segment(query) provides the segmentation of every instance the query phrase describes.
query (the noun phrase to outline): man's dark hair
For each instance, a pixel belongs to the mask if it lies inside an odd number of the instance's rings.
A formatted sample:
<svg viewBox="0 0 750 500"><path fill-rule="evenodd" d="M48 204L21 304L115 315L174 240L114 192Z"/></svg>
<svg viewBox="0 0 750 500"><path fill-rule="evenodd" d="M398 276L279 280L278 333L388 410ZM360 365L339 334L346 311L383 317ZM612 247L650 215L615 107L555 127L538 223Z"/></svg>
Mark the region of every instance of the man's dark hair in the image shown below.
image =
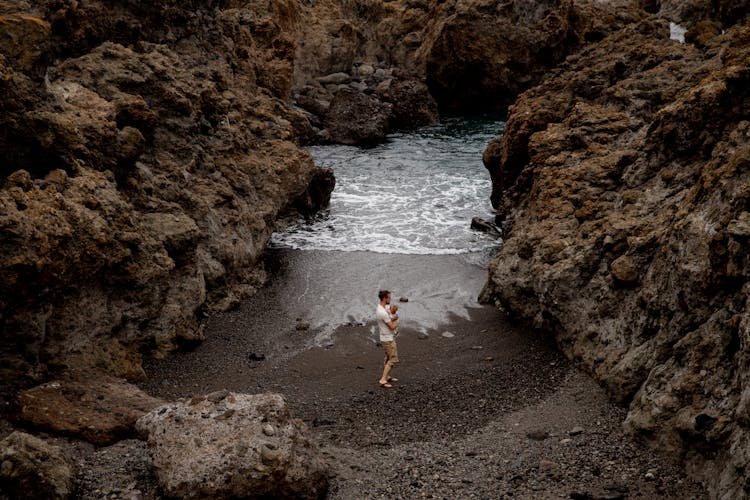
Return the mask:
<svg viewBox="0 0 750 500"><path fill-rule="evenodd" d="M380 290L378 293L379 300L383 301L382 300L387 297L390 292L391 291L385 290Z"/></svg>

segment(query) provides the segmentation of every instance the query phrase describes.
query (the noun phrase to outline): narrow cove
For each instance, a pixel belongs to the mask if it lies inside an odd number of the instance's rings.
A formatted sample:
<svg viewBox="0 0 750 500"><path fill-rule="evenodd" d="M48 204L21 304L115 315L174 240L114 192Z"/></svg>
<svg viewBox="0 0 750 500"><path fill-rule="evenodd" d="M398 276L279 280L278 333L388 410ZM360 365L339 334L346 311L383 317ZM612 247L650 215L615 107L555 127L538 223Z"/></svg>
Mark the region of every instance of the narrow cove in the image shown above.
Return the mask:
<svg viewBox="0 0 750 500"><path fill-rule="evenodd" d="M511 325L495 307L478 304L477 297L486 279L486 265L499 242L469 229L471 216L489 217L489 185L480 157L488 138L502 130L502 124L488 121L456 122L394 137L385 145L369 149L333 145L313 149L317 162L333 168L338 180L329 209L312 220L301 221L275 237L265 257L268 285L233 311L208 318L205 323L206 341L195 349L146 364L149 380L143 387L148 393L170 399L223 390L244 393L270 392L283 394L293 414L308 424L319 443L332 471L328 498L496 497L569 498L572 493L595 495L618 494L682 498L701 495L699 486L689 483L676 465L629 440L620 429L626 411L608 402L605 392L558 353L550 336ZM404 296L399 353L401 362L394 371L400 380L392 390L380 389L376 382L383 362L373 317L379 288L391 289L395 300ZM455 189L449 197L439 195L449 183Z"/></svg>

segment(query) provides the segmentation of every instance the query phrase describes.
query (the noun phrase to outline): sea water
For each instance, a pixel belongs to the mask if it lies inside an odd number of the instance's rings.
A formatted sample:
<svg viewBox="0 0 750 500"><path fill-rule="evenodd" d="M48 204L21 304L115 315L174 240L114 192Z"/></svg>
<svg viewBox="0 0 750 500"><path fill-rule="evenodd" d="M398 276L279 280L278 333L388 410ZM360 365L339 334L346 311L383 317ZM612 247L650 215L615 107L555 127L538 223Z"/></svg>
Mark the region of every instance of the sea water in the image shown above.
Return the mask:
<svg viewBox="0 0 750 500"><path fill-rule="evenodd" d="M466 254L480 263L485 263L501 243L498 239L470 228L471 218L478 216L492 221L494 216L490 203L491 183L489 175L482 162L482 153L490 141L503 133L504 122L496 118L452 119L443 119L439 125L410 132L390 135L385 143L370 148L336 145L313 146L309 149L318 166L332 168L337 181L329 207L310 219L300 219L284 230L273 235L271 247L313 250L366 251L380 253L426 255Z"/></svg>

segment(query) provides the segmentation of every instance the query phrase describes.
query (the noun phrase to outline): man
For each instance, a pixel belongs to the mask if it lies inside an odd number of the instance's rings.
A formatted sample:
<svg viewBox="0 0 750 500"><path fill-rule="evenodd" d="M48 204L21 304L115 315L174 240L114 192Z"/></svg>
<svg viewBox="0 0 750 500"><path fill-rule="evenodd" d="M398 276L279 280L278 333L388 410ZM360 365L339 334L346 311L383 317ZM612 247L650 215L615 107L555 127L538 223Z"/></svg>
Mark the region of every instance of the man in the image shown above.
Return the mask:
<svg viewBox="0 0 750 500"><path fill-rule="evenodd" d="M386 308L390 303L391 299L391 293L387 290L380 290L378 294L379 302L376 311L376 318L379 329L380 340L385 351L384 369L381 377L379 381L379 385L384 388L392 388L391 382L397 382L396 378L390 376L390 372L393 367L398 361L396 343L394 337L394 331L398 326L398 320L391 320L390 314Z"/></svg>

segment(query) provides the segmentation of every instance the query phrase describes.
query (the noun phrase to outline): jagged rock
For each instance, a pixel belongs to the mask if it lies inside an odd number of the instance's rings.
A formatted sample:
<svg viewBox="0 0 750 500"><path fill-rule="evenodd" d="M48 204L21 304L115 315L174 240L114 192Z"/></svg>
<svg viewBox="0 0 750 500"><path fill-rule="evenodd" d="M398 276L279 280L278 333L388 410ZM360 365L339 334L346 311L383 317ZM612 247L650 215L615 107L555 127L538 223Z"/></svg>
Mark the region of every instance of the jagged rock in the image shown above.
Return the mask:
<svg viewBox="0 0 750 500"><path fill-rule="evenodd" d="M747 204L750 194L747 165L750 160L750 28L743 22L708 40L705 49L669 40L667 21L653 18L636 23L571 56L540 85L522 94L510 111L503 138L487 149L484 159L493 179L492 202L504 222L504 245L490 267L490 278L481 298L496 301L515 317L552 329L560 349L600 380L614 398L630 406L625 428L651 441L654 446L687 455L692 468L708 484L712 497L742 497L750 468L750 425L747 383L749 353L743 340L750 330L748 301L750 270L747 255Z"/></svg>
<svg viewBox="0 0 750 500"><path fill-rule="evenodd" d="M720 22L709 20L705 20L695 23L685 34L685 42L694 44L699 47L705 47L709 42L709 41L722 32L722 28Z"/></svg>
<svg viewBox="0 0 750 500"><path fill-rule="evenodd" d="M16 68L22 71L34 73L42 73L41 66L49 56L48 51L50 47L50 24L45 20L35 16L21 13L16 13L11 15L0 18L0 53Z"/></svg>
<svg viewBox="0 0 750 500"><path fill-rule="evenodd" d="M748 3L741 0L639 0L641 7L650 12L658 14L675 22L692 24L707 20L714 20L730 26L740 21L748 12Z"/></svg>
<svg viewBox="0 0 750 500"><path fill-rule="evenodd" d="M498 238L502 236L501 231L494 224L479 217L472 218L470 227L476 230L481 231L490 235Z"/></svg>
<svg viewBox="0 0 750 500"><path fill-rule="evenodd" d="M0 284L0 387L27 386L67 367L100 367L115 375L142 379L141 355L160 355L203 338L196 312L235 301L260 287L262 276L256 266L281 212L291 210L314 211L327 201L334 181L330 172L321 172L297 142L315 134L306 117L286 104L291 90L300 6L292 0L227 8L185 6L171 0L112 6L98 0L83 3L46 1L17 3L5 8L28 9L0 19L0 170L0 239L3 243Z"/></svg>
<svg viewBox="0 0 750 500"><path fill-rule="evenodd" d="M73 468L69 461L59 447L53 446L42 440L26 433L15 431L0 442L0 490L4 496L8 494L11 498L22 499L35 499L39 498L58 499L65 499L70 498L74 490L74 479Z"/></svg>
<svg viewBox="0 0 750 500"><path fill-rule="evenodd" d="M378 93L383 100L392 104L393 108L389 120L390 127L396 129L408 129L435 124L439 120L437 103L432 97L426 84L420 81L412 79L410 80L401 80L393 82Z"/></svg>
<svg viewBox="0 0 750 500"><path fill-rule="evenodd" d="M253 498L270 497L319 498L325 495L327 484L325 464L304 423L292 417L282 397L274 394L253 395L230 393L222 393L214 397L210 395L164 405L139 419L137 425L139 431L147 438L151 450L156 477L167 495L184 498Z"/></svg>
<svg viewBox="0 0 750 500"><path fill-rule="evenodd" d="M330 105L330 101L325 101L306 95L300 95L295 100L296 104L300 107L319 117L323 117L326 113Z"/></svg>
<svg viewBox="0 0 750 500"><path fill-rule="evenodd" d="M383 141L388 131L388 124L392 106L368 95L349 89L342 89L334 96L325 118L325 125L330 134L330 141L337 143L354 145L379 143Z"/></svg>
<svg viewBox="0 0 750 500"><path fill-rule="evenodd" d="M429 88L442 110L454 110L471 109L484 111L506 107L522 91L538 81L548 70L587 40L601 38L623 24L622 18L631 16L633 12L620 8L616 17L603 6L582 2L546 0L541 2L508 1L488 12L481 1L466 1L428 37L421 48L426 54L426 77Z"/></svg>
<svg viewBox="0 0 750 500"><path fill-rule="evenodd" d="M354 4L347 3L317 2L302 9L307 21L301 30L295 61L294 85L298 90L323 76L325 82L343 83L344 76L328 77L355 68L369 78L371 66L360 61L387 61L396 71L391 74L405 80L425 78L431 94L442 109L458 111L469 108L485 111L509 105L518 93L540 79L550 68L587 40L600 39L619 28L626 19L632 19L633 11L618 5L613 7L599 2L545 0L541 2L513 0L491 8L483 0L466 0L458 4L433 0L416 3L410 1L374 2L370 0ZM375 80L391 77L375 69Z"/></svg>
<svg viewBox="0 0 750 500"><path fill-rule="evenodd" d="M163 401L149 396L135 386L101 373L93 372L76 372L58 380L52 381L22 392L17 397L19 409L17 419L25 424L50 432L79 437L100 445L110 444L133 435L136 420L150 410L163 403Z"/></svg>

